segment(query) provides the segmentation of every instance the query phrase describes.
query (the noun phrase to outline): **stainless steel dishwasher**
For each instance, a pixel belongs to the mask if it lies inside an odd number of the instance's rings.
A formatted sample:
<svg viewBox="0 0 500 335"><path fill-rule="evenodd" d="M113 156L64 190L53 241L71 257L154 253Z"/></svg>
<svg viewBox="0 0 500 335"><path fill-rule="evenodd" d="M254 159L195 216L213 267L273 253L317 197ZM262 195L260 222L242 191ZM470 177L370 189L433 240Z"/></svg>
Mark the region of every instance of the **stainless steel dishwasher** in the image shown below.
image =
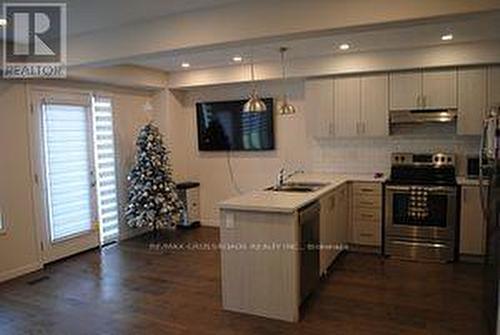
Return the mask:
<svg viewBox="0 0 500 335"><path fill-rule="evenodd" d="M301 303L309 296L319 283L319 232L320 206L319 202L315 202L303 208L299 212L300 240L300 285Z"/></svg>

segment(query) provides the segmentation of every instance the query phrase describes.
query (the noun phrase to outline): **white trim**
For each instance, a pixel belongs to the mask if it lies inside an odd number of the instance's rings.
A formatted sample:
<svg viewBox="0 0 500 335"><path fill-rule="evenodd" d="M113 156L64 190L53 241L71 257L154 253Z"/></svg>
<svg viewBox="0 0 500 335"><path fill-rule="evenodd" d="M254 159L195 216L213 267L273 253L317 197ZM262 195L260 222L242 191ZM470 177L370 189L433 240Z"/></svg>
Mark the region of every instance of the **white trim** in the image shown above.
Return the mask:
<svg viewBox="0 0 500 335"><path fill-rule="evenodd" d="M89 91L59 88L51 89L27 86L27 93L29 113L30 154L31 168L33 178L32 187L32 192L34 207L36 238L38 246L40 263L42 264L53 261L59 258L67 256L75 251L78 252L98 246L98 232L91 231L91 234L82 235L78 238L67 239L63 242L55 243L51 242L48 220L47 199L47 193L45 189L46 178L43 158L44 152L43 147L42 126L41 114L39 108L39 104L46 99L55 103L73 103L86 105L90 113L91 103ZM34 183L36 174L38 183Z"/></svg>
<svg viewBox="0 0 500 335"><path fill-rule="evenodd" d="M2 282L10 280L15 278L32 272L37 271L43 268L43 266L41 262L36 262L18 268L6 271L2 273L0 273L0 282Z"/></svg>

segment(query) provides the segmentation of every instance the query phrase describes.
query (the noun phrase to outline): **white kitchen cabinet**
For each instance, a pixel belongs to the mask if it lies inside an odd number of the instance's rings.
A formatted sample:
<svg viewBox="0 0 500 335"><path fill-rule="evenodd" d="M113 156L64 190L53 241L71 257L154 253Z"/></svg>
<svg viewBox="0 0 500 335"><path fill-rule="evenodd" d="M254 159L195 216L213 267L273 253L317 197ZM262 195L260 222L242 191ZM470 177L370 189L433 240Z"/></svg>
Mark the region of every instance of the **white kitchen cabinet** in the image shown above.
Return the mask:
<svg viewBox="0 0 500 335"><path fill-rule="evenodd" d="M360 125L361 105L360 101L361 93L361 84L359 76L353 76L351 77L343 77L335 79L334 92L334 119L335 129L334 133L335 137L352 137L358 135L360 132Z"/></svg>
<svg viewBox="0 0 500 335"><path fill-rule="evenodd" d="M403 72L390 73L390 110L408 110L417 109L421 107L422 79L422 71L407 71Z"/></svg>
<svg viewBox="0 0 500 335"><path fill-rule="evenodd" d="M334 136L334 79L315 79L306 81L305 86L305 103L307 114L308 128L313 137L320 138L326 138Z"/></svg>
<svg viewBox="0 0 500 335"><path fill-rule="evenodd" d="M488 70L488 107L496 106L500 106L500 66L491 66Z"/></svg>
<svg viewBox="0 0 500 335"><path fill-rule="evenodd" d="M420 70L391 73L390 78L390 110L396 110L429 109L449 109L457 107L457 72L454 67L453 69L438 69Z"/></svg>
<svg viewBox="0 0 500 335"><path fill-rule="evenodd" d="M382 239L382 184L375 182L356 182L352 184L352 210L350 230L350 243L357 245L366 246L380 247Z"/></svg>
<svg viewBox="0 0 500 335"><path fill-rule="evenodd" d="M479 188L478 186L464 186L463 185L461 195L460 235L460 254L480 256L485 255L486 249L486 223L483 217L481 207Z"/></svg>
<svg viewBox="0 0 500 335"><path fill-rule="evenodd" d="M332 247L335 242L333 236L333 227L335 219L334 215L335 199L335 191L333 191L328 194L324 196L320 199L320 242L321 246L320 253L320 275L325 274L330 264L334 257L334 253Z"/></svg>
<svg viewBox="0 0 500 335"><path fill-rule="evenodd" d="M374 74L374 75L361 76L361 116L359 128L363 136L367 136L371 137L378 136L385 136L389 135L388 92L389 86L387 74Z"/></svg>
<svg viewBox="0 0 500 335"><path fill-rule="evenodd" d="M339 248L335 252L335 257L342 251L341 247L347 244L348 240L349 212L350 197L348 184L346 182L336 190L335 194L335 198L334 217L335 219L333 227L333 239L335 243Z"/></svg>
<svg viewBox="0 0 500 335"><path fill-rule="evenodd" d="M352 76L335 79L334 109L335 121L335 137L347 137L366 136L371 137L388 135L388 78L387 74L379 74L375 75Z"/></svg>
<svg viewBox="0 0 500 335"><path fill-rule="evenodd" d="M347 243L348 235L349 194L347 184L343 184L333 191L324 196L320 200L320 242L322 247L320 250L320 275L326 273L328 268L342 250L342 246Z"/></svg>
<svg viewBox="0 0 500 335"><path fill-rule="evenodd" d="M457 108L457 69L431 69L429 70L424 70L422 76L422 104L425 109L452 109Z"/></svg>
<svg viewBox="0 0 500 335"><path fill-rule="evenodd" d="M486 113L488 104L487 99L487 69L483 67L474 67L470 68L460 68L458 71L458 108L457 131L458 135L480 135L482 128L482 121Z"/></svg>

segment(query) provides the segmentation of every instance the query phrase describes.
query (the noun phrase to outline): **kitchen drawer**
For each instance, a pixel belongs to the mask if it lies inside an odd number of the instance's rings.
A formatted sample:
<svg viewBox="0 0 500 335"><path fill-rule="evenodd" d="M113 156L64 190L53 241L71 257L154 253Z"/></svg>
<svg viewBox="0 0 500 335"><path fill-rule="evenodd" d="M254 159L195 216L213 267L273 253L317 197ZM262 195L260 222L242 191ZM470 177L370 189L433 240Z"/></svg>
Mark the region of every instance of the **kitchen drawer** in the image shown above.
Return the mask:
<svg viewBox="0 0 500 335"><path fill-rule="evenodd" d="M380 183L372 182L354 182L352 188L353 186L353 195L356 196L362 195L360 196L369 195L378 196L382 196L382 187Z"/></svg>
<svg viewBox="0 0 500 335"><path fill-rule="evenodd" d="M380 224L382 214L380 209L359 208L355 208L353 213L354 221L355 225L357 221L365 221L372 222L376 224Z"/></svg>
<svg viewBox="0 0 500 335"><path fill-rule="evenodd" d="M381 244L381 225L371 222L357 221L353 226L352 232L353 234L352 239L354 243L359 245L380 246Z"/></svg>
<svg viewBox="0 0 500 335"><path fill-rule="evenodd" d="M382 196L380 195L359 195L359 194L353 196L353 206L355 209L360 208L368 208L381 209L382 205Z"/></svg>

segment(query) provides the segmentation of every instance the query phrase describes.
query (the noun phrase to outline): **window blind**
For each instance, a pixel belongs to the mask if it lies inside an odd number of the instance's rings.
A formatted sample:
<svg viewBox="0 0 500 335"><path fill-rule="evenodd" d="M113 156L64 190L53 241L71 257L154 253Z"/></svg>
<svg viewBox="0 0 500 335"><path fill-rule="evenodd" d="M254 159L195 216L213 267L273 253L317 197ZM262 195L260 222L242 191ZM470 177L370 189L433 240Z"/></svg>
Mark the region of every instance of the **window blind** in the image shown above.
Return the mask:
<svg viewBox="0 0 500 335"><path fill-rule="evenodd" d="M93 102L94 132L94 148L96 168L97 191L98 211L101 232L100 233L102 245L118 239L119 228L117 190L117 184L115 160L115 150L113 120L112 102L110 98L102 97L94 97Z"/></svg>
<svg viewBox="0 0 500 335"><path fill-rule="evenodd" d="M59 104L43 104L43 137L45 149L45 154L48 214L50 218L50 234L52 242L80 234L91 230L93 212L91 182L91 147L89 133L88 106L83 106Z"/></svg>

